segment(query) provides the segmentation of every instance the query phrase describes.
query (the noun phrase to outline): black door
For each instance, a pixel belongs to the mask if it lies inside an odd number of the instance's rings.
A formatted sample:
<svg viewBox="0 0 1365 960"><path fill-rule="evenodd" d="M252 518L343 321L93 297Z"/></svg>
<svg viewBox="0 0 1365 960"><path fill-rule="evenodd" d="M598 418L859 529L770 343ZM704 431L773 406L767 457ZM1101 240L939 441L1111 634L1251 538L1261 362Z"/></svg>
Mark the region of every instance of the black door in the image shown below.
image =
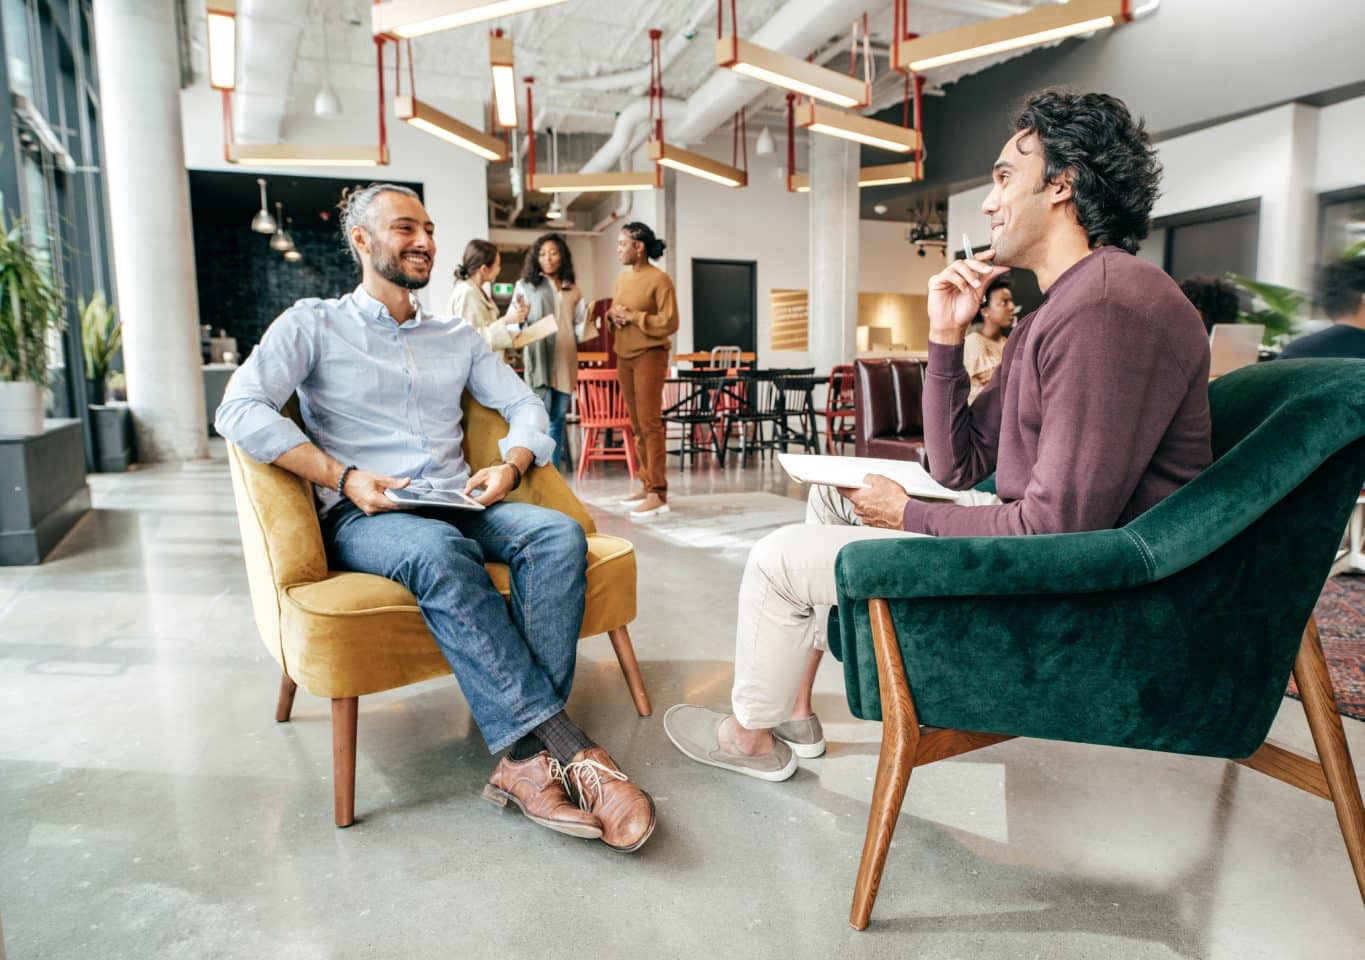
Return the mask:
<svg viewBox="0 0 1365 960"><path fill-rule="evenodd" d="M756 265L754 261L699 259L692 260L693 345L695 351L708 351L717 346L738 346L744 352L756 351Z"/></svg>

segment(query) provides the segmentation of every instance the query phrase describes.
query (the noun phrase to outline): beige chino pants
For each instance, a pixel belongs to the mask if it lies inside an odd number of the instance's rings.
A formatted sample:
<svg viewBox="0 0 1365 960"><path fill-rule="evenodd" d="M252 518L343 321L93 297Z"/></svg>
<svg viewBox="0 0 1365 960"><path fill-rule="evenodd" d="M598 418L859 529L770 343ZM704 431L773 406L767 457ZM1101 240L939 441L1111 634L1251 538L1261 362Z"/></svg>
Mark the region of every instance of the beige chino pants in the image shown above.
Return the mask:
<svg viewBox="0 0 1365 960"><path fill-rule="evenodd" d="M785 526L764 537L750 551L739 592L734 683L731 704L738 722L747 729L770 728L789 720L812 649L827 649L826 626L830 607L838 602L834 571L837 554L845 544L862 540L913 537L923 534L861 526L850 503L832 487L813 485L808 497L806 524ZM964 490L957 501L965 506L1000 502L994 495Z"/></svg>

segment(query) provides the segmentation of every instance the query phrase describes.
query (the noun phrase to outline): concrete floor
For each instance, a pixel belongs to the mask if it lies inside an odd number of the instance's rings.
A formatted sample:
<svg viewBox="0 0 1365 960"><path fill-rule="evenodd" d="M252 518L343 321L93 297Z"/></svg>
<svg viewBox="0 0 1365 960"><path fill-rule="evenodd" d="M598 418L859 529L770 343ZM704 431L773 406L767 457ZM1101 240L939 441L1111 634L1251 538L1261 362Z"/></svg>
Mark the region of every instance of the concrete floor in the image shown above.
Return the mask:
<svg viewBox="0 0 1365 960"><path fill-rule="evenodd" d="M97 508L40 568L0 568L0 913L8 959L97 958L619 957L1218 958L1311 958L1365 956L1365 918L1330 804L1252 772L1214 760L1053 743L1009 742L915 773L870 930L855 934L845 923L876 761L879 727L847 715L836 664L826 661L817 690L831 748L782 786L759 783L688 763L667 743L659 718L676 701L726 702L731 676L734 602L746 547L773 523L801 517L799 494L765 468L693 471L674 486L674 514L651 528L599 508L602 528L632 537L640 554L640 616L631 627L657 713L637 719L605 637L585 641L570 711L658 801L659 828L647 847L632 857L547 832L478 798L491 764L453 680L435 681L361 701L356 827L339 832L331 824L329 706L300 691L292 724L272 722L278 672L253 627L222 448L213 461L91 479ZM609 504L628 488L623 474L599 469L582 490L585 500ZM1298 703L1286 699L1274 736L1311 751ZM1346 721L1355 757L1365 759L1365 724Z"/></svg>

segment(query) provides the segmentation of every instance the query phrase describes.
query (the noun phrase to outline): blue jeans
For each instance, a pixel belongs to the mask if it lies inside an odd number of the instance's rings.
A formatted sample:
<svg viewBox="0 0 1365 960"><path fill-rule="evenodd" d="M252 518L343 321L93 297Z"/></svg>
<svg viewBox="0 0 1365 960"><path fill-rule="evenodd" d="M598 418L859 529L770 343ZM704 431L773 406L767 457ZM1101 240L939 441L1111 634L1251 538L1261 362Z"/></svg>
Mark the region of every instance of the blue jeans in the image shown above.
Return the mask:
<svg viewBox="0 0 1365 960"><path fill-rule="evenodd" d="M395 511L368 516L345 499L322 518L323 536L333 568L370 573L398 581L416 596L424 618L454 674L491 753L497 753L564 708L572 684L586 588L586 538L578 522L557 511L522 503L498 503L481 512L453 510ZM510 570L511 604L498 593L483 565L487 561L507 564Z"/></svg>
<svg viewBox="0 0 1365 960"><path fill-rule="evenodd" d="M547 410L549 421L549 435L556 445L550 463L555 464L562 464L570 471L574 467L567 442L566 421L572 398L571 394L562 392L550 387L537 390Z"/></svg>

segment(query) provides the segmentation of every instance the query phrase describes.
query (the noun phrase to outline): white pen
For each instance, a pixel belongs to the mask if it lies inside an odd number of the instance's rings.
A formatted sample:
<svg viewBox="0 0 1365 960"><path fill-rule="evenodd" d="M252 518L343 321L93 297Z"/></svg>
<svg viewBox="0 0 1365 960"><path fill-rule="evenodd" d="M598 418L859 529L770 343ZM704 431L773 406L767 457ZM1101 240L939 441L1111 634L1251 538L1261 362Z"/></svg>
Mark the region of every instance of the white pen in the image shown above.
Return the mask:
<svg viewBox="0 0 1365 960"><path fill-rule="evenodd" d="M964 252L964 258L969 260L973 258L974 254L971 242L968 235L965 231L962 235L962 239Z"/></svg>

